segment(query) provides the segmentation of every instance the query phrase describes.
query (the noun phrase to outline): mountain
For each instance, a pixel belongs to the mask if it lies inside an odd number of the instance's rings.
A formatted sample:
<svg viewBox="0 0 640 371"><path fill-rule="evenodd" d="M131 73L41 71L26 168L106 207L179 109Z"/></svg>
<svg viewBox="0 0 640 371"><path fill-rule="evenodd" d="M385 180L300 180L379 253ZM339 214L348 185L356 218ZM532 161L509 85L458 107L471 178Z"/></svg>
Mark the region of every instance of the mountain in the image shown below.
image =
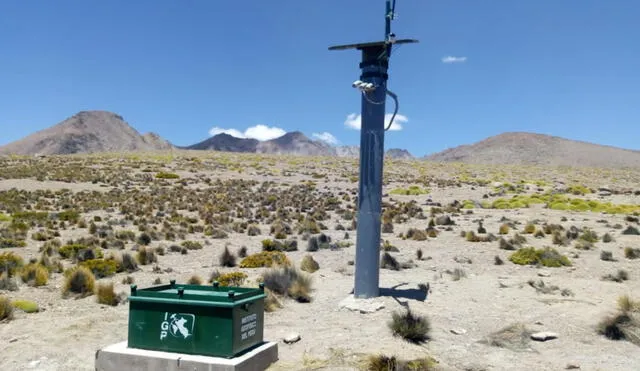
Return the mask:
<svg viewBox="0 0 640 371"><path fill-rule="evenodd" d="M237 138L225 133L220 133L196 144L186 147L186 149L203 150L208 150L232 152L256 152L259 141L255 139Z"/></svg>
<svg viewBox="0 0 640 371"><path fill-rule="evenodd" d="M390 158L399 159L413 159L414 157L408 150L404 149L393 148L388 150L387 149L385 156Z"/></svg>
<svg viewBox="0 0 640 371"><path fill-rule="evenodd" d="M360 151L360 150L359 146L337 146L336 148L335 146L336 154L337 156L342 157L359 157Z"/></svg>
<svg viewBox="0 0 640 371"><path fill-rule="evenodd" d="M302 133L298 131L294 131L277 138L267 141L259 142L256 149L256 153L281 154L293 154L300 155L323 156L331 156L335 155L335 151L333 147L321 141L315 141L308 138Z"/></svg>
<svg viewBox="0 0 640 371"><path fill-rule="evenodd" d="M105 111L82 111L51 127L34 133L17 141L8 144L0 148L0 153L9 154L28 155L39 154L44 155L107 152L168 150L174 147L171 144L153 132L142 135L133 128L120 116L114 113Z"/></svg>
<svg viewBox="0 0 640 371"><path fill-rule="evenodd" d="M579 141L549 135L521 132L509 132L494 136L472 144L455 147L423 157L427 160L439 162L456 162L486 164L520 164L583 167L613 167L617 168L634 167L640 167L640 151L631 150Z"/></svg>

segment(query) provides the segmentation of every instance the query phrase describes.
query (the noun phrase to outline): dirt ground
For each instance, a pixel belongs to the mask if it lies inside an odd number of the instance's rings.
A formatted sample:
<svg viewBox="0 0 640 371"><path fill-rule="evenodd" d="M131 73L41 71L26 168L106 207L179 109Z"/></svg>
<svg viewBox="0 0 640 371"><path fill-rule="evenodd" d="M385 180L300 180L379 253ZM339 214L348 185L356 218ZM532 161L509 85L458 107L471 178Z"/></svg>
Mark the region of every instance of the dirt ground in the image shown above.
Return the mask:
<svg viewBox="0 0 640 371"><path fill-rule="evenodd" d="M596 326L603 317L615 311L617 298L624 294L640 299L640 259L625 259L623 247L640 247L640 236L623 234L610 226L618 223L627 226L626 215L552 210L535 204L529 208L506 210L475 208L468 215L465 210L452 216L455 223L448 232L442 228L437 238L415 241L397 236L411 228L426 228L428 220L411 219L395 226L394 233L383 233L382 237L400 249L393 255L401 262L412 260L417 266L399 271L380 269L380 286L394 291L385 290L379 300L385 307L377 312L364 314L339 308L339 303L348 296L353 287L355 268L347 263L355 258L356 231L349 232L350 247L311 253L321 268L313 274L312 303L299 303L283 298L284 308L265 314L264 339L279 342L279 360L271 370L357 370L361 357L371 354L386 354L409 360L432 355L444 370L560 370L573 366L583 370L631 371L640 369L640 348L630 342L609 340L596 332ZM93 370L96 350L127 338L128 303L113 307L97 304L95 296L78 299L62 299L63 274L53 274L46 286L35 288L20 282L18 291L0 291L12 299L27 299L37 302L42 311L31 314L16 311L14 319L0 323L0 370ZM550 236L538 239L528 235L526 245L538 248L552 246L572 260L572 266L555 268L516 265L509 261L510 251L499 249L498 242L467 242L459 232L477 229L477 219L482 219L488 232L497 235L503 216L516 223L520 234L526 224L536 219L565 226L589 227L600 236L608 232L616 239L609 243L597 242L592 250L579 250L572 246L553 246ZM171 273L153 271L153 265L142 265L136 273L120 273L100 281L114 281L117 292L129 292L129 285L121 283L124 277L131 275L139 287L149 287L159 277L164 284L173 279L185 283L194 273L206 279L215 268L223 272L240 270L248 274L250 283L255 281L264 269L221 268L217 259L226 243L233 252L246 245L249 253L260 252L262 240L268 237L269 225L261 225L262 236L234 233L224 240L208 240L203 249L190 251L187 255L169 252L158 258L160 268L173 268ZM407 306L414 312L428 317L432 327L428 343L416 345L393 336L387 325L393 311L403 311ZM478 186L464 185L448 187L433 187L428 194L414 196L386 195L384 200L417 201L429 216L428 199L445 204L457 200L479 200L492 191L492 185ZM515 323L522 323L533 332L550 331L557 333L558 338L544 342L530 341L524 349L511 349L489 345L483 342L490 334ZM31 179L0 180L0 192L13 188L28 190L72 188L73 192L110 190L90 183L41 182ZM318 188L333 192L357 187L357 183L316 180ZM40 242L29 240L27 247L2 249L16 252L27 259L39 256ZM325 232L335 241L343 241L345 232L335 230L335 225L344 222L334 213ZM309 176L286 177L243 174L238 177L294 183ZM627 194L606 196L611 203L640 204L640 196ZM628 272L630 279L621 283L602 280L602 276L622 269ZM546 286L556 285L560 289L553 293L538 293L529 282L543 280ZM300 250L286 253L297 266L305 254L306 242L299 240ZM426 298L405 297L424 283L431 287ZM86 230L71 228L64 232L62 240L86 235ZM300 334L302 340L287 345L281 340L291 332ZM221 173L205 169L202 174L227 178L237 176L232 172ZM448 272L462 268L467 276L455 281ZM599 256L602 250L612 251L615 261L602 261ZM89 219L98 214L106 219L109 213L100 210L82 214ZM404 185L401 180L385 185L385 191ZM416 260L417 248L423 249L424 259ZM494 265L495 256L500 256L504 265ZM163 241L154 241L151 246L158 246ZM623 186L634 186L632 181Z"/></svg>

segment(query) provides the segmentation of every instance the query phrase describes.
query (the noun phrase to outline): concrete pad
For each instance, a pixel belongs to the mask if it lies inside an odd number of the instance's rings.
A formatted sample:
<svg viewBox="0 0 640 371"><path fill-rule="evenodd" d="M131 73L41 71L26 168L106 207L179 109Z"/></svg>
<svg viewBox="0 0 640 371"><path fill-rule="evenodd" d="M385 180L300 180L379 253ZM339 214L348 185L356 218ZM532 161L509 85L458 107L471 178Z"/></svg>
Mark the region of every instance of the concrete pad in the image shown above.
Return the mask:
<svg viewBox="0 0 640 371"><path fill-rule="evenodd" d="M278 347L276 342L268 342L238 357L230 359L216 357L204 356L129 348L126 341L106 346L96 352L95 371L155 371L159 370L172 371L180 371L184 370L195 371L264 371L273 363L278 360Z"/></svg>
<svg viewBox="0 0 640 371"><path fill-rule="evenodd" d="M358 311L361 313L372 313L384 308L384 304L380 298L373 298L365 299L355 298L353 293L339 303L339 307L348 309L352 311Z"/></svg>

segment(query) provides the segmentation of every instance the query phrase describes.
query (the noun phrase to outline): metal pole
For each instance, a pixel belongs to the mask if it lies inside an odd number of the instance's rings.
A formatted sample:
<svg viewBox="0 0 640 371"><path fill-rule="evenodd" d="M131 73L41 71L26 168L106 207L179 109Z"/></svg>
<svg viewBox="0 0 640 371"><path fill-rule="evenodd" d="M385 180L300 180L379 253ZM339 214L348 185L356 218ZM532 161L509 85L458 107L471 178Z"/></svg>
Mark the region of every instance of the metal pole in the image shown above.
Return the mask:
<svg viewBox="0 0 640 371"><path fill-rule="evenodd" d="M364 82L374 84L375 90L368 92L363 92L361 108L360 167L356 249L354 298L369 298L379 296L379 273L380 251L382 187L384 147L384 126L388 59L379 57L386 51L384 45L362 48L363 59L361 64L362 74L360 79Z"/></svg>

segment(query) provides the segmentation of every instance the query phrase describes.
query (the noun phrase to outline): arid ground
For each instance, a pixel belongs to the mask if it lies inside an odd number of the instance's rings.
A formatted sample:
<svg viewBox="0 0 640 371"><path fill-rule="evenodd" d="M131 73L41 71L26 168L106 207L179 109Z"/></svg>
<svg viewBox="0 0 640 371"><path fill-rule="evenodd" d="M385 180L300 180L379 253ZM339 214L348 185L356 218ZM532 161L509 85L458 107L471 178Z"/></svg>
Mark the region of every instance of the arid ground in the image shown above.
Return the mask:
<svg viewBox="0 0 640 371"><path fill-rule="evenodd" d="M15 307L11 316L0 320L0 370L93 370L96 349L126 340L128 315L127 296L131 282L143 288L171 280L208 283L213 273L245 272L244 285L256 286L264 273L281 268L251 267L251 255L267 250L281 250L296 269L308 254L319 264L319 270L300 274L311 277L311 285L272 294L264 326L266 340L279 341L279 359L272 370L341 370L366 369L370 355L383 355L401 360L429 359L428 367L447 370L640 370L638 318L640 293L640 170L621 170L442 164L419 161L389 161L385 164L384 205L380 279L382 310L365 314L339 307L353 288L356 233L357 159L179 151L173 154L100 155L0 158L0 260L0 295L10 307L17 300L29 300L39 307L32 314ZM414 343L395 335L389 326L393 312L403 313L408 310L429 320L430 328L425 341ZM68 293L67 278L79 273L75 266L86 267L97 276L94 290ZM236 257L235 267L222 266L220 258L225 248ZM534 342L529 335L546 331L555 333L554 339ZM93 291L111 282L118 297ZM300 334L300 340L288 345L282 340L291 333ZM627 322L602 321L623 312ZM14 269L9 268L14 255L23 258ZM632 298L620 310L619 297Z"/></svg>

